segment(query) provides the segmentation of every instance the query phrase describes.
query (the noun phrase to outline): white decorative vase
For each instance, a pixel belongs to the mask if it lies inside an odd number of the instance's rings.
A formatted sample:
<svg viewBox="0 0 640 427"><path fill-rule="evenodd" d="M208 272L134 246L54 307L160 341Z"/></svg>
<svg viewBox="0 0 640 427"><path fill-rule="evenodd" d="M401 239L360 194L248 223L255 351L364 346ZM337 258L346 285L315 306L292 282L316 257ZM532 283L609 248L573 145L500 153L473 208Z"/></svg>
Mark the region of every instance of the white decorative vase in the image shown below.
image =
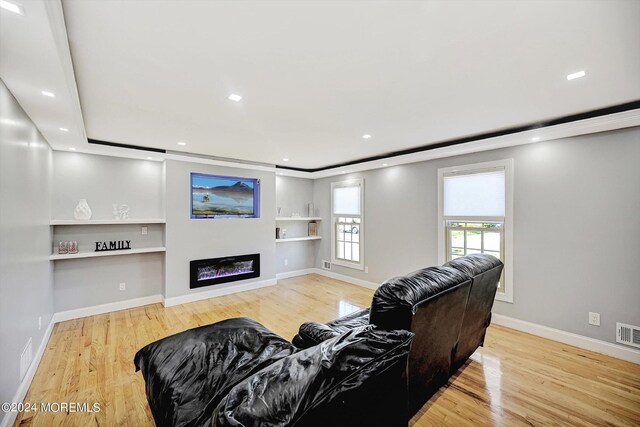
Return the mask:
<svg viewBox="0 0 640 427"><path fill-rule="evenodd" d="M88 220L91 218L92 214L91 208L89 206L86 200L87 199L81 199L78 204L75 208L74 211L74 215L75 219L80 220Z"/></svg>

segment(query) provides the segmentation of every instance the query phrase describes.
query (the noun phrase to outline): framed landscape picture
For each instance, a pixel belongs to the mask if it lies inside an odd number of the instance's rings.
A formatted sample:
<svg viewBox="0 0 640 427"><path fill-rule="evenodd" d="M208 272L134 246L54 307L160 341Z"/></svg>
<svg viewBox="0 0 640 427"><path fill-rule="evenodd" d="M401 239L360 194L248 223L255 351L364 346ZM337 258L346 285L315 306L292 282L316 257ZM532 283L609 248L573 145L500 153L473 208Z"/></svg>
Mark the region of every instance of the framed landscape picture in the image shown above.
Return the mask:
<svg viewBox="0 0 640 427"><path fill-rule="evenodd" d="M218 218L259 218L259 195L260 179L191 173L191 218L195 219Z"/></svg>

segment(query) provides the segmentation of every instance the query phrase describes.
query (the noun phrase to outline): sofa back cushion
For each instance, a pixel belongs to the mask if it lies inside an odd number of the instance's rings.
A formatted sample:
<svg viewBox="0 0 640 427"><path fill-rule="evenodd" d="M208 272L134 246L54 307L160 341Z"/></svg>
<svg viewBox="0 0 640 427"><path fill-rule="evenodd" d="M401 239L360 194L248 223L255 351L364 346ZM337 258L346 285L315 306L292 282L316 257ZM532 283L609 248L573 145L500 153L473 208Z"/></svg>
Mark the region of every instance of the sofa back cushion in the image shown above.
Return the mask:
<svg viewBox="0 0 640 427"><path fill-rule="evenodd" d="M391 427L407 425L406 399L406 371L407 356L413 334L407 331L389 331L375 330L370 326L359 327L278 361L274 363L236 385L215 410L210 424L215 427L241 426L323 426L382 425Z"/></svg>
<svg viewBox="0 0 640 427"><path fill-rule="evenodd" d="M479 346L483 344L486 329L490 324L492 308L503 267L502 261L492 256L485 254L474 254L462 257L449 262L444 265L463 272L472 278L472 284L458 340L453 358L452 371L457 370Z"/></svg>
<svg viewBox="0 0 640 427"><path fill-rule="evenodd" d="M469 276L455 269L447 267L429 267L411 273L405 276L394 277L386 281L378 288L374 294L371 307L370 322L379 328L387 330L400 329L410 330L413 316L421 303L432 300L436 296L464 283L469 281ZM425 309L429 304L421 305Z"/></svg>
<svg viewBox="0 0 640 427"><path fill-rule="evenodd" d="M448 379L451 370L453 353L457 342L471 285L469 274L445 266L426 268L401 277L396 277L387 281L375 292L371 306L370 322L383 329L407 329L415 334L409 357L408 369L409 409L410 414L414 414Z"/></svg>

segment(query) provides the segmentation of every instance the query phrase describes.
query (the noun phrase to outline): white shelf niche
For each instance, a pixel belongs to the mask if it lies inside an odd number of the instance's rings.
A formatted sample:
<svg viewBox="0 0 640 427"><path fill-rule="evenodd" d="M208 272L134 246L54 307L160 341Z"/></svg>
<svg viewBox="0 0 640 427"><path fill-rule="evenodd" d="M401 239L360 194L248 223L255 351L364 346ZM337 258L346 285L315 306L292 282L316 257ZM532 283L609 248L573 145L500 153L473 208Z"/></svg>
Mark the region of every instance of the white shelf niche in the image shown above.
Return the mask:
<svg viewBox="0 0 640 427"><path fill-rule="evenodd" d="M104 220L51 220L49 225L59 226L70 225L115 225L138 224L162 224L166 223L166 219L156 218L151 219L126 219L120 220L116 219Z"/></svg>
<svg viewBox="0 0 640 427"><path fill-rule="evenodd" d="M319 240L323 238L320 236L305 236L303 237L296 237L280 239L275 239L276 243L287 242L302 241Z"/></svg>
<svg viewBox="0 0 640 427"><path fill-rule="evenodd" d="M276 221L320 221L323 219L320 217L276 217Z"/></svg>
<svg viewBox="0 0 640 427"><path fill-rule="evenodd" d="M53 254L48 258L53 261L58 260L75 259L99 257L113 256L138 254L160 252L165 252L167 248L163 247L151 247L147 248L136 248L128 250L113 250L109 251L87 252L81 252L74 254Z"/></svg>

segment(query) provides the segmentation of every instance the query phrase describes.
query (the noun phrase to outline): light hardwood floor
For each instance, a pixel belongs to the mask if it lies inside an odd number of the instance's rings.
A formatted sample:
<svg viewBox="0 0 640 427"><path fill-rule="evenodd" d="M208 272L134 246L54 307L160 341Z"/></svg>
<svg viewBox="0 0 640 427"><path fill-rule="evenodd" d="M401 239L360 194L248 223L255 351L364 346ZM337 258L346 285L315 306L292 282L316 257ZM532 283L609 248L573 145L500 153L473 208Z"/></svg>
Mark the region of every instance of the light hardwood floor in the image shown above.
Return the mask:
<svg viewBox="0 0 640 427"><path fill-rule="evenodd" d="M25 402L57 402L100 403L101 411L96 413L21 413L13 425L56 426L143 426L154 425L147 405L142 376L134 372L133 357L137 350L154 340L194 327L237 316L251 317L289 340L294 336L300 323L309 320L324 322L369 305L373 291L317 275L309 275L280 281L277 286L166 308L157 304L64 322L56 325ZM490 326L485 345L421 410L411 421L411 426L464 425L482 426L559 425L591 426L610 425L640 425L640 366L627 362L498 326Z"/></svg>

